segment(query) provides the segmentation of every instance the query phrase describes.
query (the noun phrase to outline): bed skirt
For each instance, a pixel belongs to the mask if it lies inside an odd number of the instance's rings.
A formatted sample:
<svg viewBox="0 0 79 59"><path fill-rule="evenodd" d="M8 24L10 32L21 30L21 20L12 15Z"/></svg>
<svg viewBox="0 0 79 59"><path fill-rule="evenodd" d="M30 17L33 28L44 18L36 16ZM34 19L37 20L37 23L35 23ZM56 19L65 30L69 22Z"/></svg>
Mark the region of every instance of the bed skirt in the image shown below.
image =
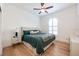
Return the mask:
<svg viewBox="0 0 79 59"><path fill-rule="evenodd" d="M23 43L29 50L30 48L30 52L31 50L34 54L34 55L38 56L36 55L40 55L36 53L36 48L34 48L28 43L24 41L23 40ZM51 43L47 45L44 49L44 51L48 49L53 43L54 45L54 41L51 42Z"/></svg>

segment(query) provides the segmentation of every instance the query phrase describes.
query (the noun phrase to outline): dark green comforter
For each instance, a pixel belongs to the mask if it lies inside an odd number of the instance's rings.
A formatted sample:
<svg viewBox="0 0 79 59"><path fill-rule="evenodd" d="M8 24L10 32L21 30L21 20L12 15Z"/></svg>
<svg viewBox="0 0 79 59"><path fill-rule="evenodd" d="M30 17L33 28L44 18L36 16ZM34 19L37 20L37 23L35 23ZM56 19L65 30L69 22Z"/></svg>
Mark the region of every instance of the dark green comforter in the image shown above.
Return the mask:
<svg viewBox="0 0 79 59"><path fill-rule="evenodd" d="M39 54L43 53L44 51L44 47L46 46L54 40L55 40L55 35L52 35L44 33L38 33L40 34L27 35L23 35L23 41L27 42L32 45L32 47L36 48L36 52Z"/></svg>

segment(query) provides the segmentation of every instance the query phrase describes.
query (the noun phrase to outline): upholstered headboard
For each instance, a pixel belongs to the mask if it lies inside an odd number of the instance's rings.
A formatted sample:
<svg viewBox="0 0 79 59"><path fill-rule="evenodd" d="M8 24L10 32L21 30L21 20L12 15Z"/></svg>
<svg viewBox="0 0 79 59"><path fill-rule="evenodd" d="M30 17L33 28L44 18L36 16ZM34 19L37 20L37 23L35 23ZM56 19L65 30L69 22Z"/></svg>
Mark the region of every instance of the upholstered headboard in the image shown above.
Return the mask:
<svg viewBox="0 0 79 59"><path fill-rule="evenodd" d="M36 27L21 27L21 32L23 36L23 31L35 30L40 30L40 28Z"/></svg>

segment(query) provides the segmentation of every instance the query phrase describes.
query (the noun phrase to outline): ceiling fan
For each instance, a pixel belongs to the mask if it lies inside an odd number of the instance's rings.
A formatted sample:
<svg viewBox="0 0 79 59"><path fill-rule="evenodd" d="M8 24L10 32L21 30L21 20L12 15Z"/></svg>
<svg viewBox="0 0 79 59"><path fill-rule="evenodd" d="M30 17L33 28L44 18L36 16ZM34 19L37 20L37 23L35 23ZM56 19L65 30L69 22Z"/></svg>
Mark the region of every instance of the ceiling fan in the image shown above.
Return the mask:
<svg viewBox="0 0 79 59"><path fill-rule="evenodd" d="M41 11L37 14L41 14L42 12L43 11L47 13L48 13L47 9L53 8L53 6L49 6L47 7L45 3L41 3L41 8L33 8L33 10L39 10Z"/></svg>

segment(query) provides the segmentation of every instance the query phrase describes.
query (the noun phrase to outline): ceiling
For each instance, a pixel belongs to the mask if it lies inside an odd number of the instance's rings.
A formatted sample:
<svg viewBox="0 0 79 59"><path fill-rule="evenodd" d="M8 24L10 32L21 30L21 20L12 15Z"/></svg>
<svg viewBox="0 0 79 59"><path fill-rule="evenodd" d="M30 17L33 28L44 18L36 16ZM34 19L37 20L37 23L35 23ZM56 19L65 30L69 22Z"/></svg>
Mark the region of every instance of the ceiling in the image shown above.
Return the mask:
<svg viewBox="0 0 79 59"><path fill-rule="evenodd" d="M47 15L53 13L54 13L61 10L73 5L75 5L75 3L46 3L46 6L55 6L52 8L47 10L48 12L49 13L42 12L41 14L37 14L39 13L39 9L38 11L32 9L35 8L41 8L41 7L40 3L12 3L14 4L10 4L13 5L26 11L31 12L39 16Z"/></svg>

